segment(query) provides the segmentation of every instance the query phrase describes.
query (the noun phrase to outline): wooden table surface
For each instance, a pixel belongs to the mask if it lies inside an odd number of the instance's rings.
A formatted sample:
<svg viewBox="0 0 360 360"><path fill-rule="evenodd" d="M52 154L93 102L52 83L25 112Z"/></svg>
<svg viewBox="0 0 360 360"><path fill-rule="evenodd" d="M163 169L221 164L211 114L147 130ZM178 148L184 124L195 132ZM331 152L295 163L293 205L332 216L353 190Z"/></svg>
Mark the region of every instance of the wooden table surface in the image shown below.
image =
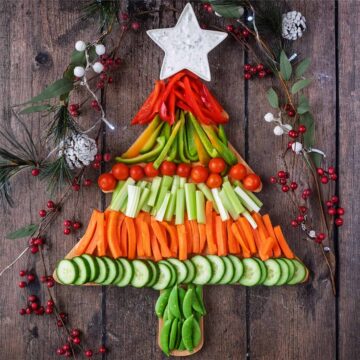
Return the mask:
<svg viewBox="0 0 360 360"><path fill-rule="evenodd" d="M359 322L360 300L359 181L359 146L360 126L357 118L360 111L360 50L359 45L360 1L297 0L288 2L290 8L301 11L307 20L308 28L303 38L295 43L298 54L311 57L312 86L307 90L316 115L317 146L326 152L328 164L336 164L341 179L337 186L342 204L346 208L345 225L336 232L329 246L334 249L338 263L337 283L338 297L333 296L326 267L317 246L301 240L301 233L290 228L288 213L291 207L284 196L265 183L261 198L276 223L283 223L285 233L296 253L311 270L311 280L304 285L289 287L257 287L249 289L240 286L206 287L205 297L208 313L205 319L205 346L193 359L262 359L266 360L295 359L336 359L353 360L360 357ZM27 100L61 75L77 39L91 40L95 38L95 23L77 24L81 3L68 0L11 0L2 2L0 13L0 43L1 55L0 88L1 126L11 125L15 131L20 132L10 111L10 105ZM103 340L111 349L106 359L157 359L164 358L156 343L157 320L153 309L158 293L148 289L105 287L71 287L55 286L56 298L69 314L74 324L86 332L87 346L98 346ZM230 114L231 121L227 128L231 141L264 180L282 166L278 155L281 145L262 118L270 110L263 92L270 80L243 82L242 66L247 55L229 38L210 54L212 81L209 86ZM126 60L105 100L108 117L116 123L116 131L104 133L106 151L121 153L133 140L140 129L130 128L129 121L148 94L159 74L163 53L142 31L128 37L120 54ZM19 316L18 311L25 303L25 292L17 287L19 269L27 267L42 275L39 256L33 256L23 259L0 278L0 358L12 360L55 359L54 349L59 345L56 328L49 317ZM18 207L2 212L0 230L1 236L0 269L9 263L25 247L25 240L4 240L5 233L37 219L37 211L45 206L47 198L38 182L28 175L18 178L14 188L18 199ZM73 199L66 205L65 216L78 218L86 225L92 207L104 208L107 200L94 186L82 200ZM76 241L75 236L63 237L61 216L48 234L50 245L46 251L48 262L51 267L70 250ZM148 29L175 25L176 14L167 12L161 16L155 15L145 23ZM35 137L41 135L46 120L35 114L26 119ZM42 285L36 282L30 289L36 294ZM173 1L174 7L182 8L184 1ZM94 116L86 116L87 125L94 121ZM209 17L201 10L200 21Z"/></svg>

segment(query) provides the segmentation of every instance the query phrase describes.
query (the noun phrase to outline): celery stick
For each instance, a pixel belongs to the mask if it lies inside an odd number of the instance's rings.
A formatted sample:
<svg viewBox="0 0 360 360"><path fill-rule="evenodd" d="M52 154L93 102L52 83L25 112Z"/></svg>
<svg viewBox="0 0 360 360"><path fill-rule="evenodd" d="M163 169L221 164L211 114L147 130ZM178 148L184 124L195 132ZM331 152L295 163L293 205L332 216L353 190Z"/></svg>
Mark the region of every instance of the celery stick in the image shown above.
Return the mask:
<svg viewBox="0 0 360 360"><path fill-rule="evenodd" d="M176 202L175 219L175 223L176 225L185 223L184 222L184 218L185 202L185 190L181 188L180 187L177 191L176 196Z"/></svg>
<svg viewBox="0 0 360 360"><path fill-rule="evenodd" d="M145 212L150 213L151 209L152 209L151 206L150 206L145 203L141 210Z"/></svg>
<svg viewBox="0 0 360 360"><path fill-rule="evenodd" d="M188 180L184 177L180 177L180 181L179 186L180 188L184 188L185 183L186 185L186 180Z"/></svg>
<svg viewBox="0 0 360 360"><path fill-rule="evenodd" d="M200 183L198 184L197 185L198 189L202 192L207 200L212 202L213 203L213 207L216 212L219 213L219 211L216 203L215 202L213 195L211 191L207 186L205 183Z"/></svg>
<svg viewBox="0 0 360 360"><path fill-rule="evenodd" d="M152 207L154 206L156 201L160 186L161 182L161 177L155 177L152 181L150 189L150 196L148 200L147 205L151 206Z"/></svg>
<svg viewBox="0 0 360 360"><path fill-rule="evenodd" d="M215 188L211 190L215 202L217 206L222 220L225 221L229 220L229 215L222 202L221 201L219 193L219 189ZM206 196L205 193L204 195Z"/></svg>
<svg viewBox="0 0 360 360"><path fill-rule="evenodd" d="M196 220L196 187L194 183L186 183L184 187L185 191L185 198L187 214L189 220Z"/></svg>
<svg viewBox="0 0 360 360"><path fill-rule="evenodd" d="M130 177L125 181L125 182L121 189L117 194L111 203L110 208L112 210L118 211L124 207L124 204L127 198L128 194L127 186L129 185L133 185L135 184L135 180Z"/></svg>
<svg viewBox="0 0 360 360"><path fill-rule="evenodd" d="M227 197L232 205L234 209L237 214L240 214L245 211L245 209L235 192L230 183L231 182L227 182L223 183L223 189L225 192Z"/></svg>
<svg viewBox="0 0 360 360"><path fill-rule="evenodd" d="M156 214L159 210L163 202L164 198L166 194L169 190L172 184L173 178L170 176L166 176L166 175L162 177L162 179L158 196L156 201L155 206Z"/></svg>
<svg viewBox="0 0 360 360"><path fill-rule="evenodd" d="M239 196L242 201L243 202L247 205L246 208L250 207L252 211L258 212L260 211L260 207L253 201L247 193L238 186L235 189L236 194Z"/></svg>
<svg viewBox="0 0 360 360"><path fill-rule="evenodd" d="M249 212L245 211L242 215L243 216L247 219L251 226L255 229L257 228L257 224L255 220L252 217Z"/></svg>
<svg viewBox="0 0 360 360"><path fill-rule="evenodd" d="M147 201L150 195L150 190L147 188L143 188L142 190L141 188L141 193L139 202L137 208L136 212L136 216L135 217L139 214L140 210L146 205L146 201Z"/></svg>
<svg viewBox="0 0 360 360"><path fill-rule="evenodd" d="M137 185L139 187L142 189L145 188L147 188L149 184L149 182L144 180L142 180L138 182Z"/></svg>
<svg viewBox="0 0 360 360"><path fill-rule="evenodd" d="M136 215L137 208L139 203L141 191L140 187L133 185L129 185L127 186L128 190L128 202L126 208L125 214L126 216L134 218Z"/></svg>
<svg viewBox="0 0 360 360"><path fill-rule="evenodd" d="M206 223L205 208L205 197L203 193L199 190L197 190L196 193L196 208L197 222L200 223L204 224Z"/></svg>
<svg viewBox="0 0 360 360"><path fill-rule="evenodd" d="M168 206L166 210L165 216L165 220L169 222L170 222L175 212L176 202L176 193L180 183L180 177L176 175L175 175L173 179L173 182L171 190L171 194Z"/></svg>
<svg viewBox="0 0 360 360"><path fill-rule="evenodd" d="M222 189L219 193L220 198L225 208L229 213L233 220L237 220L239 217L239 213L237 213L235 209L229 199L224 189ZM245 212L245 209L244 210Z"/></svg>
<svg viewBox="0 0 360 360"><path fill-rule="evenodd" d="M160 207L156 214L155 219L158 221L163 221L165 214L170 198L171 193L168 191L165 195L163 202Z"/></svg>
<svg viewBox="0 0 360 360"><path fill-rule="evenodd" d="M114 204L115 200L119 194L125 183L125 181L119 181L117 184L117 185L112 194L112 198L111 200L110 207Z"/></svg>
<svg viewBox="0 0 360 360"><path fill-rule="evenodd" d="M249 197L261 208L263 205L263 204L259 198L252 192L244 188L244 187L241 182L235 180L234 185L238 186L243 190L244 190Z"/></svg>
<svg viewBox="0 0 360 360"><path fill-rule="evenodd" d="M120 209L120 213L121 212L125 214L127 206L128 200L127 195L122 206Z"/></svg>

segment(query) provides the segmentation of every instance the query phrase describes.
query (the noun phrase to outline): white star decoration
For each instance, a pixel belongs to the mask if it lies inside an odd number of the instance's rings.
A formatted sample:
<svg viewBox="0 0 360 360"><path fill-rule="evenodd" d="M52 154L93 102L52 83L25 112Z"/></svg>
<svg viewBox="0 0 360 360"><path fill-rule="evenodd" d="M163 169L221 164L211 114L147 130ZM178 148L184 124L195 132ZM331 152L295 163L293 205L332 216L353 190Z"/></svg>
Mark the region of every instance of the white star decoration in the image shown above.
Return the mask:
<svg viewBox="0 0 360 360"><path fill-rule="evenodd" d="M206 30L201 29L192 7L189 2L182 12L175 27L171 28L148 30L147 33L152 40L160 47L164 50L165 54L160 74L160 79L162 80L169 77L182 70L187 69L206 81L210 81L211 77L207 54L228 36L225 32Z"/></svg>

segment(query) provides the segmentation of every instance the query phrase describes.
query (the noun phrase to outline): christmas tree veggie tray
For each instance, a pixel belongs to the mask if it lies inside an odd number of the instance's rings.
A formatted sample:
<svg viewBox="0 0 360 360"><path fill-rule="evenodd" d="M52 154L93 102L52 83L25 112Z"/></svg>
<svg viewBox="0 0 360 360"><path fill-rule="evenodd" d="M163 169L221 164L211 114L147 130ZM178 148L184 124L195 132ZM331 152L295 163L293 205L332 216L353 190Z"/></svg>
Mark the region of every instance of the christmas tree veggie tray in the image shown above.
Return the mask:
<svg viewBox="0 0 360 360"><path fill-rule="evenodd" d="M112 192L111 205L103 212L94 209L84 235L66 257L58 263L53 277L64 285L104 285L148 287L161 292L155 307L156 314L159 318L159 345L166 355L185 356L200 350L204 342L203 317L206 313L202 292L204 285L222 285L265 286L294 285L308 280L308 270L292 252L279 226L273 226L268 214L259 215L263 204L254 193L261 190L261 180L228 142L223 126L230 117L199 78L211 80L207 62L201 56L195 61L182 56L179 43L178 63L168 55L165 59L159 80L131 123L148 126L127 151L118 158L110 173L101 174L97 182L104 192ZM190 31L188 39L183 39L185 49L192 34L208 39L207 45L200 50L207 53L227 36L223 33L212 31L203 32L198 25L192 9L188 3L181 15L175 28L149 31L149 35L161 46L165 46L160 37L169 32L178 39L176 31Z"/></svg>

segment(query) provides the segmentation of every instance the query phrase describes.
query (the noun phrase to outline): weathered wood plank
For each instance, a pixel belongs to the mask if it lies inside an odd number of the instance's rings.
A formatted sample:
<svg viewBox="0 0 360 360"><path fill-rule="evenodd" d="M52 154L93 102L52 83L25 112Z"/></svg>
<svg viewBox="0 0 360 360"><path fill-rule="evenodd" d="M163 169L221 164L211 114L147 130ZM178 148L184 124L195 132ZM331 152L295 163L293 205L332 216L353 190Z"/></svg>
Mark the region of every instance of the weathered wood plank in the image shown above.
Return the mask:
<svg viewBox="0 0 360 360"><path fill-rule="evenodd" d="M359 356L360 344L358 335L359 329L360 293L359 287L360 279L360 266L359 262L360 248L358 239L359 227L358 205L360 200L358 188L359 184L360 163L358 159L360 148L358 139L360 135L360 128L357 117L360 112L360 86L357 75L360 70L360 64L359 45L357 39L360 29L360 3L356 1L339 1L338 6L338 23L339 35L338 39L339 73L339 150L339 170L340 178L339 187L340 203L345 207L346 213L343 227L339 229L338 239L339 269L338 338L339 336L338 353L338 359L354 359Z"/></svg>
<svg viewBox="0 0 360 360"><path fill-rule="evenodd" d="M269 212L275 224L281 224L292 248L311 270L311 280L306 284L293 287L285 286L277 288L260 287L249 290L249 307L250 357L254 359L335 359L336 348L335 333L335 303L327 273L327 269L316 245L302 240L302 235L290 226L291 214L296 217L293 207L288 197L270 184L267 179L283 167L282 159L276 157L285 146L289 140L285 135L282 140L272 134L273 126L263 121L263 116L271 110L264 95L263 90L270 86L269 81L254 80L249 82L249 139L249 162L262 177L265 183L261 198L264 203L264 211ZM311 73L314 81L308 93L316 113L317 146L325 151L329 162L335 160L335 64L334 51L335 45L334 32L334 5L330 2L292 1L290 10L298 10L306 17L309 29L302 39L294 42L294 52L311 58ZM293 162L301 170L293 176L299 184L298 197L303 189L314 184L297 180L306 178L302 172L308 171L302 166L300 158L290 153L289 158L294 156ZM320 214L313 214L318 219ZM316 223L315 228L321 224Z"/></svg>

